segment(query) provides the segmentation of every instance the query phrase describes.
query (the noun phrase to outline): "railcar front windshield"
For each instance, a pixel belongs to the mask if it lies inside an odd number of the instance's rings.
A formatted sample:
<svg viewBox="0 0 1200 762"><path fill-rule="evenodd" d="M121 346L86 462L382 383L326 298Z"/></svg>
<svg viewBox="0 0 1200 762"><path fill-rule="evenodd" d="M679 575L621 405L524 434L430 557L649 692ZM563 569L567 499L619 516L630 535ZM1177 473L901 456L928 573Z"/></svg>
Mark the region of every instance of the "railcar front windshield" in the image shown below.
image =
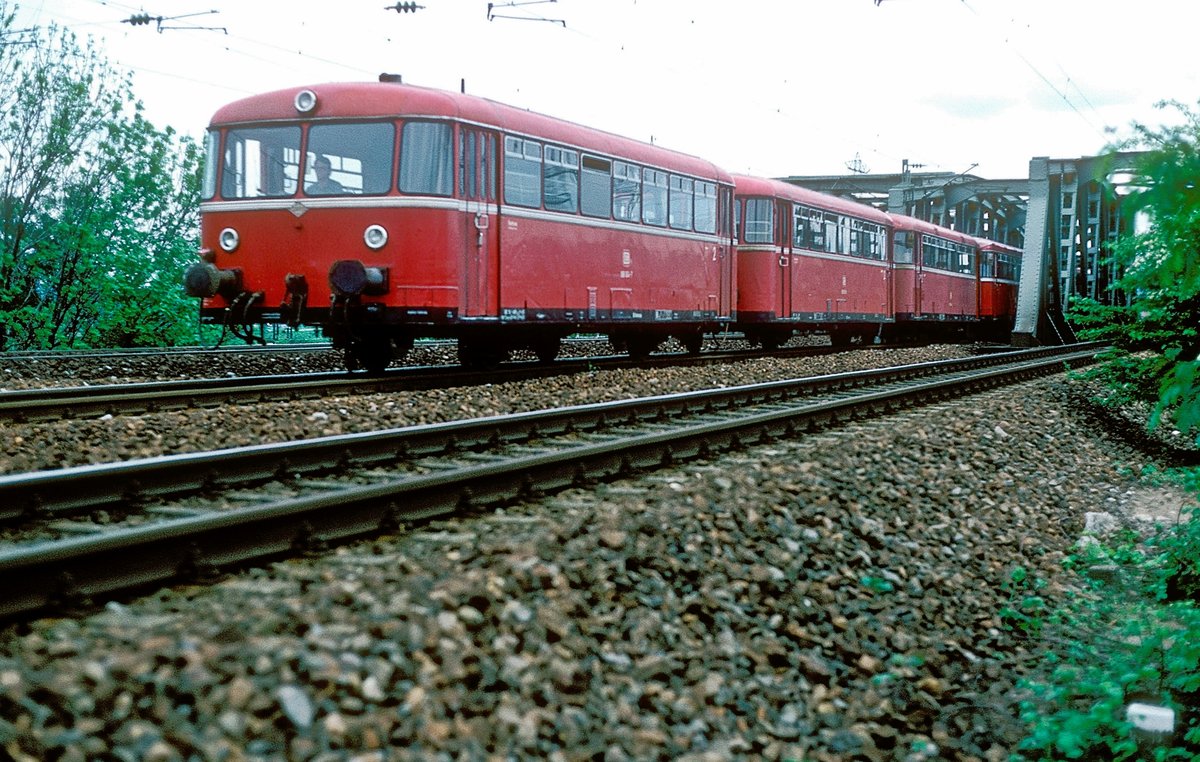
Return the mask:
<svg viewBox="0 0 1200 762"><path fill-rule="evenodd" d="M315 125L309 128L305 169L305 195L333 195L352 194L381 195L390 192L394 152L395 126L390 123L330 123Z"/></svg>
<svg viewBox="0 0 1200 762"><path fill-rule="evenodd" d="M742 241L749 244L758 243L774 243L774 201L770 198L748 198L745 202L745 228Z"/></svg>
<svg viewBox="0 0 1200 762"><path fill-rule="evenodd" d="M290 196L296 192L299 174L301 130L299 126L274 126L250 128L234 128L227 131L221 165L221 197L228 199L236 199Z"/></svg>

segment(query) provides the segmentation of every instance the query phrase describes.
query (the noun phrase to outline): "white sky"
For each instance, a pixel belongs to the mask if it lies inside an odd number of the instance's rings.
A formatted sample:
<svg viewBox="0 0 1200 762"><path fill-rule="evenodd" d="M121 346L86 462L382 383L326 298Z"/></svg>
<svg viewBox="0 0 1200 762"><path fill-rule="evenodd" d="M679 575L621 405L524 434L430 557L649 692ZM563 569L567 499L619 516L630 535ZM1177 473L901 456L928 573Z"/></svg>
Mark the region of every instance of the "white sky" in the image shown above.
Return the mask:
<svg viewBox="0 0 1200 762"><path fill-rule="evenodd" d="M910 0L754 0L564 0L510 9L495 1L495 13L563 19L567 24L487 18L487 0L417 0L426 8L405 15L384 9L392 0L138 0L9 0L20 5L16 28L53 23L98 40L115 64L134 71L134 90L153 123L199 137L218 106L256 92L332 81L373 80L383 71L403 74L404 82L456 90L464 78L468 92L708 158L729 170L763 175L844 174L856 155L873 172L898 172L903 158L937 171L964 171L990 178L1026 177L1031 156L1073 157L1098 153L1107 142L1106 126L1126 135L1133 119L1157 125L1169 117L1152 105L1163 98L1194 104L1200 96L1200 69L1193 52L1200 5L1186 0ZM168 17L218 10L163 25L225 26L229 33L125 25L132 12Z"/></svg>

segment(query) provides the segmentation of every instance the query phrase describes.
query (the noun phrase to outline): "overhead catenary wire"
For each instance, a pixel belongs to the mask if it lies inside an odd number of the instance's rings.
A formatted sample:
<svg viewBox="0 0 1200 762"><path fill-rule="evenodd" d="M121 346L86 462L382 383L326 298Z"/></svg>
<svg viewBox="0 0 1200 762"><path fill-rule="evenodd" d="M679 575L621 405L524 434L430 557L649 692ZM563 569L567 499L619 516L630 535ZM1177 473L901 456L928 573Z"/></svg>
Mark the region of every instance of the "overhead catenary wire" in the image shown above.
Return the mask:
<svg viewBox="0 0 1200 762"><path fill-rule="evenodd" d="M1106 138L1104 130L1100 128L1079 109L1071 100L1064 89L1060 89L1053 83L1051 79L1007 38L1003 38L1004 44L1010 48L1012 52L1086 124L1099 135ZM958 0L958 2L979 20L991 29L985 18L966 0ZM1095 111L1090 102L1083 94L1077 83L1073 85L1088 107ZM1066 76L1069 84L1074 82L1061 63L1055 63Z"/></svg>

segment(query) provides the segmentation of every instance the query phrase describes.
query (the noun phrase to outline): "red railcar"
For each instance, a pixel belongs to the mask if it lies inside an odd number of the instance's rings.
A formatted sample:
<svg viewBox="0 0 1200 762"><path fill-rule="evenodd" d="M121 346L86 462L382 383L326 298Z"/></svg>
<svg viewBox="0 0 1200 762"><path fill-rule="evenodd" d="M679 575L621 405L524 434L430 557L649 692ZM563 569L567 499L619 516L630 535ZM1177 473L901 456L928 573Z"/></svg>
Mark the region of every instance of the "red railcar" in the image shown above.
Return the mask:
<svg viewBox="0 0 1200 762"><path fill-rule="evenodd" d="M1012 329L1016 313L1017 294L1022 256L1021 250L998 242L985 239L978 239L979 250L980 298L979 316L984 332L996 338L1006 338Z"/></svg>
<svg viewBox="0 0 1200 762"><path fill-rule="evenodd" d="M828 333L835 344L878 337L883 327L893 321L891 266L888 248L889 216L877 209L775 180L736 175L737 237L737 322L749 339L771 347L784 341L795 332Z"/></svg>
<svg viewBox="0 0 1200 762"><path fill-rule="evenodd" d="M735 302L731 176L708 161L476 97L382 81L293 88L246 98L218 110L210 125L201 210L202 261L187 272L187 291L202 298L201 319L246 330L258 322L320 325L352 362L379 370L419 337L457 337L463 361L481 364L501 359L513 348L531 348L543 359L555 356L561 337L578 331L606 333L634 353L645 353L671 335L697 350L704 332L730 323Z"/></svg>
<svg viewBox="0 0 1200 762"><path fill-rule="evenodd" d="M893 228L894 308L897 334L938 337L975 332L979 313L978 241L970 236L904 215L889 214Z"/></svg>

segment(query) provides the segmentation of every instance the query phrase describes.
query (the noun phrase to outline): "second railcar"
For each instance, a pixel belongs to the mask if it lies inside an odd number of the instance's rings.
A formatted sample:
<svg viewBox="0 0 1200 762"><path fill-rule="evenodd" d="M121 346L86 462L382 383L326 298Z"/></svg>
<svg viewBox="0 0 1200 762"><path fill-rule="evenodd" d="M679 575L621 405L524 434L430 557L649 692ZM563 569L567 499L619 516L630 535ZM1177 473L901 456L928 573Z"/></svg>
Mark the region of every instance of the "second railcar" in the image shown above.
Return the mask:
<svg viewBox="0 0 1200 762"><path fill-rule="evenodd" d="M750 340L772 347L782 343L796 332L827 333L835 344L878 338L884 326L893 322L891 267L888 245L889 216L874 208L779 181L747 176L735 176L738 250L737 322Z"/></svg>

